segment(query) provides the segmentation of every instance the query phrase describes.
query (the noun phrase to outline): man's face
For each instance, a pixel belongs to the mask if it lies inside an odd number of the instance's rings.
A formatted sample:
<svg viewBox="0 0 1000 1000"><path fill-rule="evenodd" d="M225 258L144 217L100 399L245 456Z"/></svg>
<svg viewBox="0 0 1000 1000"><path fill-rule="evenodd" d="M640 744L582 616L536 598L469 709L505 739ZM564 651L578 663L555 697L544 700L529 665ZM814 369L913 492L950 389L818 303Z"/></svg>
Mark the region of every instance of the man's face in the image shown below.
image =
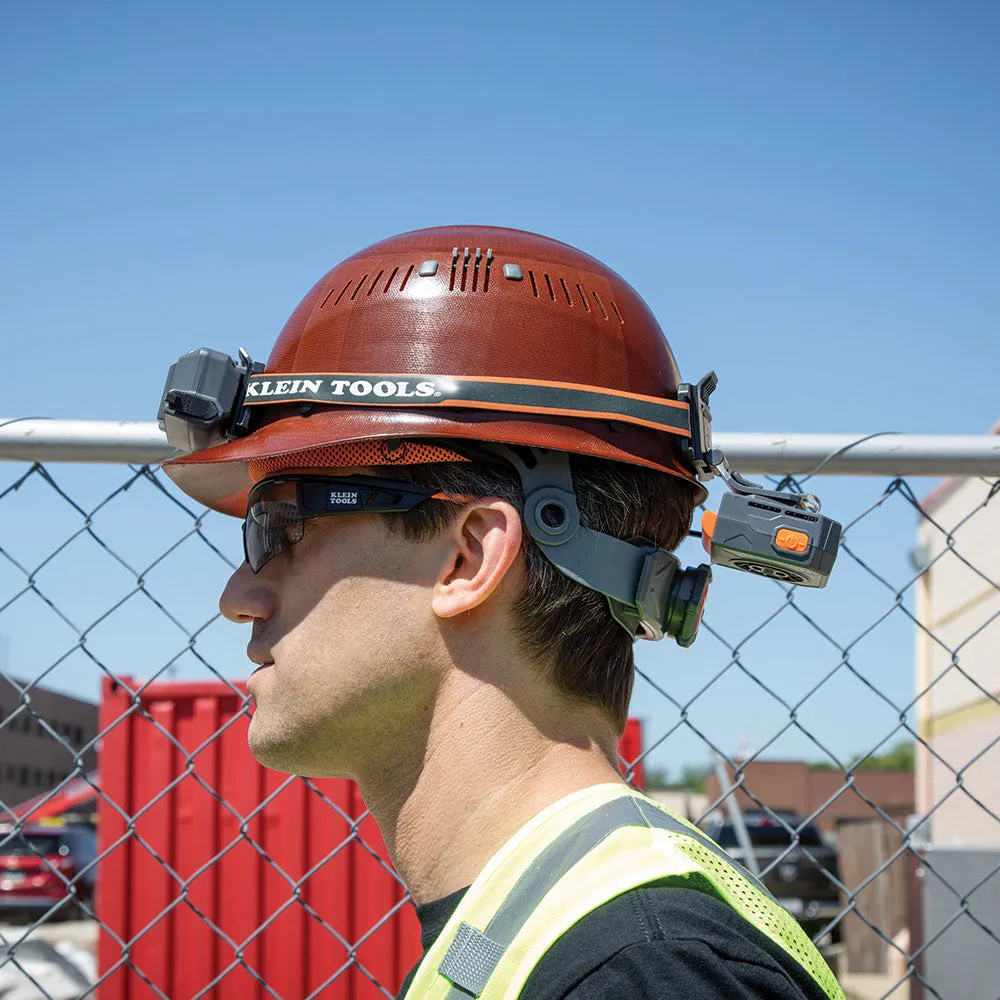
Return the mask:
<svg viewBox="0 0 1000 1000"><path fill-rule="evenodd" d="M231 578L219 602L223 613L233 621L253 622L248 654L259 665L247 684L256 705L249 732L250 749L261 763L277 770L308 776L352 776L357 755L399 732L398 725L430 705L440 674L437 633L429 596L443 553L435 543L412 543L387 532L382 515L348 514L309 519L302 540L270 560L255 576L245 562Z"/></svg>

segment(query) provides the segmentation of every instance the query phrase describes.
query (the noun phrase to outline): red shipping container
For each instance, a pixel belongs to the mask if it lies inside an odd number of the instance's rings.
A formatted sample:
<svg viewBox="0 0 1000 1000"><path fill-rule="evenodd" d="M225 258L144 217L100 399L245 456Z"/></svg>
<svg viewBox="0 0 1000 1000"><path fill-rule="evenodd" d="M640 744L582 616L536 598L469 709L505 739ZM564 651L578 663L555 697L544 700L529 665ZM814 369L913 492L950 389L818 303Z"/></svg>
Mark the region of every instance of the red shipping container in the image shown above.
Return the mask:
<svg viewBox="0 0 1000 1000"><path fill-rule="evenodd" d="M389 865L384 843L353 782L342 779L305 779L278 774L257 764L247 748L248 711L242 683L153 683L134 696L139 681L104 681L100 720L99 850L104 857L97 872L97 913L101 926L99 948L100 1000L187 1000L198 995L220 1000L259 1000L276 996L290 1000L316 994L327 1000L374 1000L398 989L406 972L420 956L419 926L401 883ZM620 746L622 759L630 764L642 753L639 721L630 719ZM638 762L633 780L642 786L642 762Z"/></svg>

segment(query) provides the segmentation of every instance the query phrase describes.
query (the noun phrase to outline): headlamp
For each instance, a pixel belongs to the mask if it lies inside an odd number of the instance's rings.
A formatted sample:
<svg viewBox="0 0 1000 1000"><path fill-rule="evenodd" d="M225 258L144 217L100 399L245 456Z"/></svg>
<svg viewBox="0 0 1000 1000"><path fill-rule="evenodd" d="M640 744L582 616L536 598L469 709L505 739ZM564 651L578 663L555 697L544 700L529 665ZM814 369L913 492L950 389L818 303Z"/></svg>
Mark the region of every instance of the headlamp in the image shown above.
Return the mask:
<svg viewBox="0 0 1000 1000"><path fill-rule="evenodd" d="M253 362L241 347L237 361L218 351L202 348L186 353L170 367L157 416L158 423L172 446L185 453L202 450L225 442L248 432L250 413L243 405L249 377L264 370L265 365Z"/></svg>

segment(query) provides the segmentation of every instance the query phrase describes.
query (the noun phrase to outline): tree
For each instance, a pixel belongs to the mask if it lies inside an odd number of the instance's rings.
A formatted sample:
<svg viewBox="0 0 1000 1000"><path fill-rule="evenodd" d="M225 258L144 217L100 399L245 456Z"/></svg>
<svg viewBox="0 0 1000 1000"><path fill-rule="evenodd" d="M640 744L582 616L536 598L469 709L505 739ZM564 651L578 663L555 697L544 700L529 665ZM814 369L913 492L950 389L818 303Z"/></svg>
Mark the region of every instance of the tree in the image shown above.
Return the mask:
<svg viewBox="0 0 1000 1000"><path fill-rule="evenodd" d="M890 749L880 754L855 754L846 767L850 770L882 770L902 772L913 772L915 764L915 745L913 740L904 739L894 744ZM822 761L809 764L812 769L828 771L841 769L829 761Z"/></svg>
<svg viewBox="0 0 1000 1000"><path fill-rule="evenodd" d="M686 763L680 766L679 773L673 777L669 767L647 765L645 769L646 785L647 789L684 790L700 793L704 792L706 779L711 771L711 766Z"/></svg>
<svg viewBox="0 0 1000 1000"><path fill-rule="evenodd" d="M904 739L896 743L887 752L863 757L859 755L852 760L852 767L861 770L883 770L913 772L915 764L915 745L913 740Z"/></svg>

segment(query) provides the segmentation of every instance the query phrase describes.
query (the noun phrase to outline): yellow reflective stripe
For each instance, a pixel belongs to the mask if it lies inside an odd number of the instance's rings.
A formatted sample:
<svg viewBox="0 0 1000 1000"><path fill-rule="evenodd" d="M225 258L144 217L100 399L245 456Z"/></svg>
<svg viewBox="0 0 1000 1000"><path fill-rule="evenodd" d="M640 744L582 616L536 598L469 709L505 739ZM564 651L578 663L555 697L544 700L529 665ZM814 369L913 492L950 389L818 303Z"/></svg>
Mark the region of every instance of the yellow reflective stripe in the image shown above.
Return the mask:
<svg viewBox="0 0 1000 1000"><path fill-rule="evenodd" d="M545 809L514 834L489 861L461 901L435 942L422 961L406 995L407 1000L444 1000L452 985L437 971L462 921L482 931L522 875L543 848L556 839L571 826L596 808L630 793L628 786L616 782L587 788L567 796Z"/></svg>
<svg viewBox="0 0 1000 1000"><path fill-rule="evenodd" d="M479 1000L516 1000L538 962L561 936L588 913L628 890L666 877L699 874L707 878L727 904L778 945L809 972L831 1000L844 1000L844 995L833 974L798 923L786 911L747 883L756 898L756 911L768 910L770 918L765 924L751 918L743 899L731 891L724 880L692 858L690 841L682 835L658 828L623 827L603 841L554 886L534 911L506 951ZM732 871L737 878L743 878L736 869ZM811 959L807 967L804 958Z"/></svg>
<svg viewBox="0 0 1000 1000"><path fill-rule="evenodd" d="M671 845L663 845L657 835L664 832L640 827L623 827L607 838L558 882L533 912L505 953L479 1000L516 1000L535 966L558 939L584 916L620 894L643 884L672 875L684 875L692 869L690 859ZM623 851L628 851L627 864L623 864Z"/></svg>

